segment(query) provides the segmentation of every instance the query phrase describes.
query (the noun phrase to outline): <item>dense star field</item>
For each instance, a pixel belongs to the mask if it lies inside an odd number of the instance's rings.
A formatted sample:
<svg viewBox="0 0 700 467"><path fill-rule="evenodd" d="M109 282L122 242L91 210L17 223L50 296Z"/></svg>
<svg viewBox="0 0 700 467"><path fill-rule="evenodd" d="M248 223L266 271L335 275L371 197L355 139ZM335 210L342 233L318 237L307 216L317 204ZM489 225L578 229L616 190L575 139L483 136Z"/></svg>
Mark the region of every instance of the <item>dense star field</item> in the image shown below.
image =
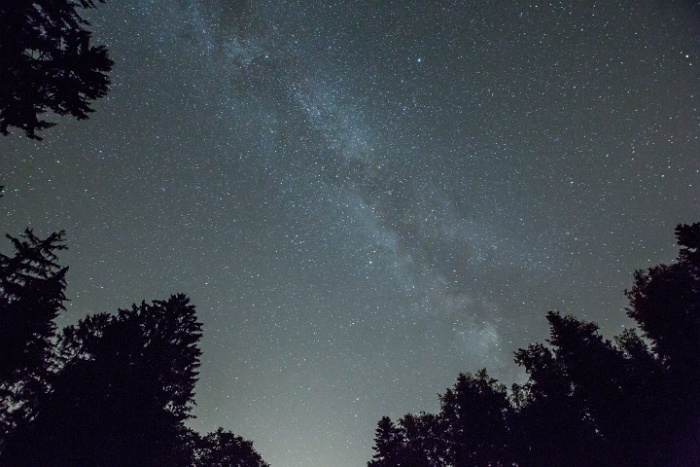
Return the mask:
<svg viewBox="0 0 700 467"><path fill-rule="evenodd" d="M0 140L0 183L7 187L0 214L2 231L17 234L28 224L40 235L65 228L69 248L60 261L69 266L67 295L71 300L60 324L72 323L89 312L114 311L136 302L187 292L204 324L202 364L193 427L207 432L222 426L252 440L263 458L275 467L358 467L370 460L373 433L380 416L437 410L437 393L451 385L459 372L484 368L507 385L524 377L512 360L514 350L547 337L546 311L554 309L593 321L610 337L632 323L623 313L634 270L669 261L676 255L673 226L700 220L700 5L695 1L522 2L518 1L351 1L130 0L110 2L89 13L96 42L106 44L115 63L110 91L86 122L61 119L36 142L17 132Z"/></svg>

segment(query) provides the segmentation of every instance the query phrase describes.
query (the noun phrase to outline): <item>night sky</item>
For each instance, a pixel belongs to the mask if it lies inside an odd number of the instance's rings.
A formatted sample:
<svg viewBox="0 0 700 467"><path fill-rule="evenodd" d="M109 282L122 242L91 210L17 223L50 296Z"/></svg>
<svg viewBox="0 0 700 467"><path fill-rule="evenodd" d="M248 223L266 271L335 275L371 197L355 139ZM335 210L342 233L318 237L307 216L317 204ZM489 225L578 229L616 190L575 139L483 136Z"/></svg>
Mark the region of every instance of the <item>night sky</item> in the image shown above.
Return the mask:
<svg viewBox="0 0 700 467"><path fill-rule="evenodd" d="M2 231L18 234L27 224L41 235L65 228L69 247L60 260L70 266L67 294L71 301L59 324L73 323L83 316L185 291L193 300L204 325L202 366L192 427L205 432L221 426L249 439L272 467L359 467L369 461L374 430L380 416L437 410L437 393L452 385L458 373L486 368L506 385L524 378L512 360L513 350L547 338L546 311L555 309L597 322L609 338L631 324L623 312L633 270L672 260L675 255L673 227L700 220L700 3L695 1L348 1L114 0L90 13L97 42L107 44L115 63L111 91L88 121L61 120L37 143L16 132L0 140L0 182L7 187L0 213Z"/></svg>

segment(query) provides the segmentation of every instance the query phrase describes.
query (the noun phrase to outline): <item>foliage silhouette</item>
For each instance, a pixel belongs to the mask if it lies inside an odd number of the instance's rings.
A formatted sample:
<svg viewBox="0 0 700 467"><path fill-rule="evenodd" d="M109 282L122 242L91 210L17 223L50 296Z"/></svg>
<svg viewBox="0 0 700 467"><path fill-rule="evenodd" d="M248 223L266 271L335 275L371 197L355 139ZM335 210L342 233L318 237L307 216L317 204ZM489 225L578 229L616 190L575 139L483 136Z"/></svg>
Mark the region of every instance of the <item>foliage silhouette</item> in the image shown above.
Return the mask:
<svg viewBox="0 0 700 467"><path fill-rule="evenodd" d="M20 238L6 236L12 243L15 251L13 256L0 255L0 443L22 418L30 417L35 408L38 395L45 391L51 363L52 339L55 335L56 327L54 320L64 308L66 282L64 277L68 268L61 268L57 263L56 253L65 248L63 241L64 232L54 233L45 239L40 239L28 228Z"/></svg>
<svg viewBox="0 0 700 467"><path fill-rule="evenodd" d="M195 310L185 295L175 295L166 301L156 301L120 311L117 316L102 314L91 316L65 329L58 345L59 370L52 382L52 391L40 403L40 410L31 427L15 436L16 443L21 449L8 449L7 455L12 465L48 465L57 458L65 465L176 465L178 460L171 455L177 450L180 424L189 415L200 352L196 345L201 335L201 324L196 321ZM21 459L11 457L17 450L21 451Z"/></svg>
<svg viewBox="0 0 700 467"><path fill-rule="evenodd" d="M194 452L194 465L205 467L227 467L231 466L242 467L269 467L269 464L263 461L259 454L253 448L252 442L246 440L230 432L219 428L218 430L203 437L197 435Z"/></svg>
<svg viewBox="0 0 700 467"><path fill-rule="evenodd" d="M39 117L50 110L58 115L70 115L78 119L85 119L92 112L91 101L104 96L107 92L110 81L108 75L113 65L105 46L92 46L91 41L91 32L86 29L90 24L81 14L80 9L95 8L97 0L0 0L0 105L0 133L7 135L10 127L20 128L30 138L41 139L36 133L55 125Z"/></svg>
<svg viewBox="0 0 700 467"><path fill-rule="evenodd" d="M536 343L516 352L515 361L525 369L529 377L524 385L514 385L510 393L482 370L475 375L460 374L453 388L440 395L441 411L437 414L405 415L396 425L387 417L381 418L376 433L373 459L368 467L423 466L539 466L684 466L700 464L700 223L677 226L676 235L681 248L676 262L635 272L633 289L626 292L630 300L628 315L638 323L642 336L628 329L612 341L602 338L597 325L553 312L547 314L551 334L546 344ZM412 425L420 425L420 435L411 434Z"/></svg>
<svg viewBox="0 0 700 467"><path fill-rule="evenodd" d="M15 249L14 256L0 255L0 389L2 393L0 408L0 465L25 466L51 465L74 466L210 466L269 467L253 448L252 443L223 430L202 436L185 427L184 422L191 414L201 352L198 344L203 332L194 307L184 294L173 295L168 299L135 305L114 315L103 313L88 316L56 335L55 319L63 308L66 268L59 267L56 254L64 248L62 231L41 239L28 229L21 238L9 237Z"/></svg>

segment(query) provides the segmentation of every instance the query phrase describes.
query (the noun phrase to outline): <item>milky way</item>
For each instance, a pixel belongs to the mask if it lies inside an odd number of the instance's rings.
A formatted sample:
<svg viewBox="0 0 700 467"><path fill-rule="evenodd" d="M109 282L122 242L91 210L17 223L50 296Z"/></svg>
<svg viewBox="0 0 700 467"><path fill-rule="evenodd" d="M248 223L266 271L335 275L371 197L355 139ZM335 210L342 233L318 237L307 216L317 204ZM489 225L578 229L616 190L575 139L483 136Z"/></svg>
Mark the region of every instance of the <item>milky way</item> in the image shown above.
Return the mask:
<svg viewBox="0 0 700 467"><path fill-rule="evenodd" d="M631 323L623 313L633 270L674 258L673 226L700 220L700 125L699 113L700 3L691 1L547 2L485 1L384 2L183 0L166 2L128 0L101 5L92 15L96 41L107 44L115 61L112 89L87 122L62 120L37 143L16 134L2 139L3 230L16 234L28 224L41 233L65 228L70 249L61 259L70 266L68 295L72 300L60 323L72 323L89 312L108 311L182 291L190 294L204 324L203 357L193 428L210 431L221 425L253 441L265 460L278 467L363 466L371 457L372 434L380 416L437 409L436 394L451 385L458 373L486 368L507 385L524 377L512 361L512 351L546 337L545 311L556 309L598 322L610 338Z"/></svg>

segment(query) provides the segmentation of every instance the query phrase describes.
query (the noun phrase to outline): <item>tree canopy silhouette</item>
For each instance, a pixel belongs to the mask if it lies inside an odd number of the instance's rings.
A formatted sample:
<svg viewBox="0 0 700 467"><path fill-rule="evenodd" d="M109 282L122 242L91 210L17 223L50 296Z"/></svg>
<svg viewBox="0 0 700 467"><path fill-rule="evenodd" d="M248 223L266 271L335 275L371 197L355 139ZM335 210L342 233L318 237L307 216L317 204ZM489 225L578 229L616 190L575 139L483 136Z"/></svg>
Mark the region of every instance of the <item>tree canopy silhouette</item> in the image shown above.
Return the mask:
<svg viewBox="0 0 700 467"><path fill-rule="evenodd" d="M49 465L59 458L64 465L113 465L116 458L119 465L175 465L181 422L188 416L193 398L200 352L196 345L201 335L201 325L196 319L194 308L185 295L175 295L166 301L157 301L120 311L118 315L99 314L87 317L76 326L67 326L60 337L57 355L59 369L51 382L51 391L41 399L39 412L30 427L16 434L14 443L8 446L7 455L12 465ZM20 459L11 457L16 450L21 450ZM10 449L16 445L21 449Z"/></svg>
<svg viewBox="0 0 700 467"><path fill-rule="evenodd" d="M17 238L7 235L15 250L13 256L0 255L0 441L17 425L18 420L29 417L34 410L38 395L45 390L50 371L52 342L56 330L55 319L63 308L65 297L65 274L68 268L61 268L57 263L56 252L64 249L63 232L54 233L45 239L40 239L28 228L22 237Z"/></svg>
<svg viewBox="0 0 700 467"><path fill-rule="evenodd" d="M113 65L105 46L92 46L91 33L87 28L90 24L82 15L82 9L96 8L96 3L105 0L0 0L0 95L0 132L7 136L11 127L20 128L29 138L40 139L37 132L56 125L40 118L47 110L59 115L70 115L78 119L85 119L92 111L91 102L107 93L110 81L108 75Z"/></svg>
<svg viewBox="0 0 700 467"><path fill-rule="evenodd" d="M635 272L633 289L626 292L631 302L627 313L639 326L641 336L634 330L627 330L612 341L602 338L597 325L553 312L547 314L551 334L546 344L537 343L516 351L515 362L525 368L529 377L525 384L513 386L510 393L482 370L475 375L461 374L453 387L440 396L441 410L438 414L405 415L395 423L385 416L380 421L376 432L373 458L368 467L411 466L533 466L684 466L700 464L700 222L690 225L680 225L675 229L680 251L675 263Z"/></svg>
<svg viewBox="0 0 700 467"><path fill-rule="evenodd" d="M254 449L252 443L222 429L204 436L185 427L183 422L191 416L201 352L199 346L202 330L195 308L184 294L173 295L168 299L142 303L114 314L103 313L90 315L57 333L55 319L63 309L66 269L58 264L57 252L65 248L62 231L41 239L28 229L20 239L8 236L15 250L13 256L0 255L0 465L25 466L55 465L68 466L212 466L269 467Z"/></svg>

